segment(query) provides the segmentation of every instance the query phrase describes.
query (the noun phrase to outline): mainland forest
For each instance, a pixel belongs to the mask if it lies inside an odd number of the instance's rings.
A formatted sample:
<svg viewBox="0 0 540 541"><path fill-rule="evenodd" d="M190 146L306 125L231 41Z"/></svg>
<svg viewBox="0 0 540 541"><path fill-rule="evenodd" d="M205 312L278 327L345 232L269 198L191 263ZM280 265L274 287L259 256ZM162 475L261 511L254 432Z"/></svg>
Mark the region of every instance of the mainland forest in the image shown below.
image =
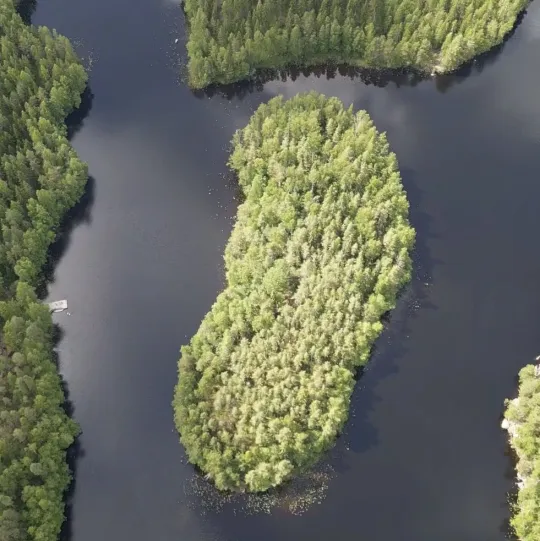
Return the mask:
<svg viewBox="0 0 540 541"><path fill-rule="evenodd" d="M64 518L63 496L70 479L65 453L78 433L78 426L65 414L63 390L53 355L53 326L48 307L37 300L36 289L40 282L40 273L47 259L47 251L54 239L65 213L81 198L87 179L87 167L78 158L68 142L64 121L68 113L80 104L80 96L86 85L86 74L67 39L45 28L27 26L17 13L12 0L0 0L0 322L2 327L0 338L0 540L5 541L56 541Z"/></svg>
<svg viewBox="0 0 540 541"><path fill-rule="evenodd" d="M507 403L505 418L510 423L510 442L517 456L517 471L522 483L518 491L518 497L511 523L519 539L523 541L538 541L540 537L540 494L539 490L540 482L540 379L535 373L535 366L529 365L522 369L519 375L520 382L518 398Z"/></svg>
<svg viewBox="0 0 540 541"><path fill-rule="evenodd" d="M188 45L189 61L189 84L196 89L214 83L229 83L250 77L259 69L281 69L290 66L311 66L328 63L377 68L415 68L422 72L445 72L453 70L466 61L500 43L516 22L517 15L528 5L528 0L301 0L293 2L289 0L183 0L190 28Z"/></svg>
<svg viewBox="0 0 540 541"><path fill-rule="evenodd" d="M372 345L382 330L381 316L393 308L400 288L410 279L411 265L409 254L416 237L408 222L408 206L394 154L390 152L385 135L378 133L366 112L346 109L338 99L310 93L285 101L278 97L259 107L246 127L235 134L230 162L245 196L225 252L226 285L190 343L182 348L174 405L176 423L190 461L198 465L219 488L240 491L263 491L279 484L316 461L333 444L347 418L356 369L367 362Z"/></svg>

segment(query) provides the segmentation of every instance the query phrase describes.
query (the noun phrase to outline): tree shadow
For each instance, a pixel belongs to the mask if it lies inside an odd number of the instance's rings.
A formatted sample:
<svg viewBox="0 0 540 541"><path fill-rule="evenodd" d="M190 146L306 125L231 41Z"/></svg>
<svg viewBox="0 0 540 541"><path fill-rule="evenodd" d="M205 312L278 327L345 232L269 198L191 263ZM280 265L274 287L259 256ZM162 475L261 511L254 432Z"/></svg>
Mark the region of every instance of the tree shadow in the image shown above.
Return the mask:
<svg viewBox="0 0 540 541"><path fill-rule="evenodd" d="M224 85L210 85L202 89L192 90L193 95L200 99L208 99L217 95L228 100L235 98L241 100L255 92L262 92L266 83L278 80L285 82L290 81L294 82L300 77L309 77L324 78L331 80L337 77L348 78L352 80L360 80L363 84L384 87L391 83L397 86L414 86L429 78L420 72L412 69L383 69L357 68L341 64L339 65L328 64L319 66L307 67L290 66L286 68L274 70L266 69L257 71L254 76L250 79Z"/></svg>
<svg viewBox="0 0 540 541"><path fill-rule="evenodd" d="M518 538L510 521L515 512L519 491L519 490L516 480L516 466L518 458L514 450L508 441L507 441L504 455L508 458L507 465L504 476L507 480L512 481L512 488L507 493L507 500L503 505L507 512L509 509L509 514L502 522L499 528L500 532L506 535L504 536L511 541L518 541Z"/></svg>
<svg viewBox="0 0 540 541"><path fill-rule="evenodd" d="M67 250L70 244L72 231L82 223L91 224L91 210L95 197L95 178L89 175L84 192L80 200L66 213L58 230L56 239L49 248L47 260L42 272L42 278L37 288L38 298L45 298L47 294L48 284L54 282L54 272L57 265ZM74 110L66 117L67 136L70 141L82 128L85 120L91 110L94 96L89 86L87 86L81 96L81 102L79 108Z"/></svg>
<svg viewBox="0 0 540 541"><path fill-rule="evenodd" d="M84 456L79 434L75 439L73 443L66 451L66 461L71 477L70 483L66 489L64 495L65 507L64 512L65 518L60 531L59 541L68 541L72 539L72 502L76 487L76 472L78 460ZM53 329L53 359L56 365L57 371L61 375L58 348L58 347L64 337L64 332L62 328L59 324L54 324ZM67 381L61 377L61 384L64 400L62 407L67 416L74 419L75 408L73 403L70 399L70 395Z"/></svg>
<svg viewBox="0 0 540 541"><path fill-rule="evenodd" d="M86 184L84 193L78 203L67 212L59 228L56 240L49 248L47 261L43 269L41 282L37 289L39 298L46 298L49 284L54 282L54 275L56 267L66 252L71 242L71 234L76 227L84 223L90 225L92 221L91 210L95 197L95 177L89 176Z"/></svg>
<svg viewBox="0 0 540 541"><path fill-rule="evenodd" d="M18 0L17 5L17 11L21 17L25 24L30 25L31 23L31 19L37 6L37 0Z"/></svg>
<svg viewBox="0 0 540 541"><path fill-rule="evenodd" d="M388 313L382 318L386 328L374 345L368 364L357 372L356 385L351 398L350 415L343 432L329 458L332 467L339 473L344 473L349 469L348 464L347 453L361 454L376 447L379 443L378 431L369 418L381 400L377 393L377 389L382 381L399 372L401 362L408 350L408 337L411 333L411 324L420 311L438 309L430 300L429 287L435 266L443 263L433 258L428 245L428 240L438 236L434 230L432 217L422 208L423 193L414 179L414 171L403 168L401 172L403 184L410 204L409 219L416 232L416 243L412 254L413 266L413 275L410 283L401 293L395 309Z"/></svg>
<svg viewBox="0 0 540 541"><path fill-rule="evenodd" d="M66 118L65 122L67 129L68 140L72 140L75 135L82 129L85 120L91 110L93 103L94 95L89 85L87 85L81 96L81 102L78 108L71 112Z"/></svg>
<svg viewBox="0 0 540 541"><path fill-rule="evenodd" d="M76 489L76 472L79 461L85 454L80 440L81 436L79 435L67 451L66 459L71 475L71 481L64 495L65 503L65 509L64 511L65 519L62 525L59 537L59 541L71 541L73 538L73 531L72 527L73 523L73 500Z"/></svg>

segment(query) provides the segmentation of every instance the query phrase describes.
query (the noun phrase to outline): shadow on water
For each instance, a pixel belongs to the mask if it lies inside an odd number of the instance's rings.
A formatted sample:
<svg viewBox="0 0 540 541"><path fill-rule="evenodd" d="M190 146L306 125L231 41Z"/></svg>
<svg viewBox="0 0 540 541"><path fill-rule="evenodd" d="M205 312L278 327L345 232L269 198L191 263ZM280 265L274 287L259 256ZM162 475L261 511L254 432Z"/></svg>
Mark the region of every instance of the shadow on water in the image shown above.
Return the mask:
<svg viewBox="0 0 540 541"><path fill-rule="evenodd" d="M70 140L81 130L84 124L84 121L90 112L93 104L94 95L91 90L90 86L87 85L81 96L81 102L78 108L68 115L65 122L67 128L68 138Z"/></svg>
<svg viewBox="0 0 540 541"><path fill-rule="evenodd" d="M517 462L517 456L515 452L508 441L504 455L508 457L508 463L504 477L507 479L512 481L512 489L507 494L507 500L504 505L505 511L508 507L510 510L510 515L502 521L499 530L506 535L504 536L511 541L519 541L510 522L512 516L517 503L518 495L518 487L516 481L516 475L515 466Z"/></svg>
<svg viewBox="0 0 540 541"><path fill-rule="evenodd" d="M279 70L259 70L252 79L225 85L211 85L203 89L193 91L194 96L201 99L208 98L218 95L229 100L235 98L240 100L255 92L262 92L266 83L277 80L286 81L296 81L300 76L333 79L337 76L350 78L352 80L359 79L363 84L384 87L391 83L401 86L414 86L428 78L423 74L414 70L394 69L381 70L362 68L356 68L344 65L326 65L306 68L291 67Z"/></svg>
<svg viewBox="0 0 540 541"><path fill-rule="evenodd" d="M65 520L62 525L59 541L70 541L72 538L72 500L75 492L76 480L76 472L78 459L84 456L79 435L67 450L66 455L66 460L71 476L71 481L63 496L66 504L65 511ZM60 372L60 367L58 351L57 349L64 336L64 332L60 325L55 324L53 328L53 345L54 349L53 358L58 371ZM64 401L62 405L64 411L70 418L74 418L75 407L73 403L70 399L69 389L66 380L62 378L61 385L64 397Z"/></svg>
<svg viewBox="0 0 540 541"><path fill-rule="evenodd" d="M241 100L251 93L262 92L266 83L277 80L284 82L297 80L299 76L333 79L337 76L354 80L358 80L364 84L383 88L390 84L394 84L398 88L403 86L414 87L423 82L434 80L437 90L442 93L447 92L451 87L464 82L467 78L476 73L480 73L488 66L494 63L502 52L506 44L513 36L525 17L526 9L517 16L514 26L499 45L467 62L453 72L434 76L414 69L384 69L360 68L343 65L327 65L303 68L293 67L277 70L258 70L251 79L224 85L211 85L203 89L193 90L194 96L200 99L209 98L217 95L229 100L234 98Z"/></svg>
<svg viewBox="0 0 540 541"><path fill-rule="evenodd" d="M17 3L17 10L19 14L23 20L26 24L31 24L31 20L37 5L37 0L19 0Z"/></svg>
<svg viewBox="0 0 540 541"><path fill-rule="evenodd" d="M76 485L76 472L79 459L85 455L80 441L80 434L67 451L67 455L66 456L68 467L71 473L72 479L68 488L65 494L65 521L63 522L59 537L59 541L70 541L73 537L72 529L73 505L73 497L75 493ZM66 395L66 401L70 406L71 404L68 399L68 390L64 384L64 391Z"/></svg>
<svg viewBox="0 0 540 541"><path fill-rule="evenodd" d="M54 269L65 253L69 245L73 229L83 223L91 224L91 209L95 196L95 179L90 175L85 186L85 190L81 198L74 207L67 212L59 228L56 240L49 249L47 261L42 274L43 278L38 290L38 296L43 299L47 293L47 287L49 283L54 281ZM92 107L93 99L93 94L89 86L87 86L81 96L81 102L79 108L70 113L66 119L65 123L67 128L68 139L71 140L79 131L83 127L85 118L88 116Z"/></svg>
<svg viewBox="0 0 540 541"><path fill-rule="evenodd" d="M395 309L384 316L385 330L374 346L369 363L356 374L358 382L351 398L350 415L341 438L331 454L331 464L338 473L347 472L346 453L351 452L359 454L378 446L378 434L370 419L370 415L376 408L379 399L376 392L379 383L399 371L400 361L407 351L407 339L411 332L410 324L420 310L437 310L436 306L430 301L429 288L433 274L433 268L443 262L433 259L428 246L428 239L437 238L431 217L421 209L426 207L422 203L423 194L414 180L414 172L408 169L402 169L401 173L404 187L410 204L410 221L416 232L416 240L413 255L413 276L411 282L402 293Z"/></svg>
<svg viewBox="0 0 540 541"><path fill-rule="evenodd" d="M38 294L40 298L46 297L48 284L54 281L54 272L57 265L67 250L70 244L72 231L79 225L83 223L91 224L91 208L93 204L95 196L95 180L91 175L87 181L84 194L79 201L66 215L59 229L57 237L55 241L49 249L47 262L43 270L43 279L41 285L38 289Z"/></svg>

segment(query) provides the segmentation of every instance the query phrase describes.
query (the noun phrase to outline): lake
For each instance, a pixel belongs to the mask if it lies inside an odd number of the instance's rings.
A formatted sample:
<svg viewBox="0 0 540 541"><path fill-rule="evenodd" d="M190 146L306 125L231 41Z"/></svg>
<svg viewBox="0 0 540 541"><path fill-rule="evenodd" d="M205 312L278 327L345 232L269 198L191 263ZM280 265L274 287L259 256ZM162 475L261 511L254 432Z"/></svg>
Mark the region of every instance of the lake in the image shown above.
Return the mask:
<svg viewBox="0 0 540 541"><path fill-rule="evenodd" d="M171 0L148 0L134 4L127 0L39 0L32 21L53 27L70 38L92 72L82 111L72 119L73 145L88 165L91 177L86 195L53 253L56 263L48 292L49 300L68 299L70 312L53 316L62 329L59 357L74 415L84 431L72 453L76 470L64 540L69 541L360 541L503 541L507 535L508 494L513 488L513 465L500 424L504 398L515 395L517 371L540 353L540 259L536 231L540 221L540 1L535 1L507 44L456 74L420 82L404 77L351 78L346 75L304 75L215 93L194 95L179 78L179 66L185 62L185 27L180 6ZM323 499L298 517L279 508L269 513L248 513L228 504L219 513L196 492L197 476L187 461L174 429L171 405L180 345L188 341L224 284L222 256L236 210L237 190L225 166L233 131L244 126L257 105L281 93L287 97L313 89L367 110L397 155L411 204L411 220L417 231L414 279L401 298L354 393L350 423L326 462L334 469Z"/></svg>

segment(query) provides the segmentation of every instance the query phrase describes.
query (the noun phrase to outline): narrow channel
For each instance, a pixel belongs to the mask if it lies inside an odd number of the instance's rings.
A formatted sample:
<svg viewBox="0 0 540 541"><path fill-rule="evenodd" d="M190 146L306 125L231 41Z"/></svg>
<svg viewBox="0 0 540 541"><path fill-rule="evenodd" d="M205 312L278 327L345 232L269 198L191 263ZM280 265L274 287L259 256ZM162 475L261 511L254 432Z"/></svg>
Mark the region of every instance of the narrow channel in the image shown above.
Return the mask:
<svg viewBox="0 0 540 541"><path fill-rule="evenodd" d="M74 147L89 165L91 181L73 227L56 249L57 262L48 298L69 300L70 312L54 315L64 334L59 346L61 368L77 420L82 428L64 541L274 541L279 540L504 541L509 513L507 494L513 487L512 465L500 423L504 399L515 392L515 373L538 354L540 317L540 252L537 246L540 155L540 3L536 0L511 38L502 47L455 75L413 84L404 77L391 82L380 77L367 84L360 77L301 75L229 95L195 96L178 78L178 65L183 62L185 37L181 7L170 0L150 0L136 4L123 0L39 0L32 22L53 27L73 40L91 71L84 118L73 136ZM280 93L288 97L310 89L341 98L345 103L367 109L379 130L386 130L393 150L397 153L412 206L411 219L418 232L414 279L390 320L366 373L357 383L351 419L330 460L335 471L323 501L298 517L276 510L269 514L235 514L230 507L204 514L191 491L194 469L187 464L173 425L171 404L179 348L195 331L223 284L222 254L236 210L236 190L226 171L228 145L234 130L244 126L257 105Z"/></svg>

